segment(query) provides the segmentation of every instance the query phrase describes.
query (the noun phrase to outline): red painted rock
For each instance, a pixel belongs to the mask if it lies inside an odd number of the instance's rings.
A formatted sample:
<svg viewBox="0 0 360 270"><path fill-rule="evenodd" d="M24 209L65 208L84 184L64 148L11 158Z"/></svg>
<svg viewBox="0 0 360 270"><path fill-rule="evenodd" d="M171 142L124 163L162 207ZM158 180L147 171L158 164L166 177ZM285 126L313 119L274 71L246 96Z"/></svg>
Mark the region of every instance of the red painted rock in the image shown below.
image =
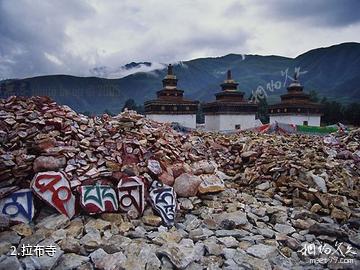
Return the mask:
<svg viewBox="0 0 360 270"><path fill-rule="evenodd" d="M144 183L143 179L137 176L133 176L129 177L124 177L119 181L117 189L119 201L119 209L125 212L131 212L132 216L135 212L139 217L143 213L145 206L145 194Z"/></svg>
<svg viewBox="0 0 360 270"><path fill-rule="evenodd" d="M56 209L61 213L71 218L75 215L75 196L72 194L69 181L62 173L58 172L43 172L41 173L37 173L31 183L31 187L35 194L40 198Z"/></svg>
<svg viewBox="0 0 360 270"><path fill-rule="evenodd" d="M197 194L198 188L202 181L199 177L188 173L184 173L175 179L174 187L173 185L175 191L178 196L183 197L191 197L196 195Z"/></svg>
<svg viewBox="0 0 360 270"><path fill-rule="evenodd" d="M97 184L95 185L85 185L78 188L80 195L80 203L82 207L87 213L91 214L95 214L107 212L114 212L118 210L118 201L116 193L114 189L109 185L105 185Z"/></svg>
<svg viewBox="0 0 360 270"><path fill-rule="evenodd" d="M33 167L34 172L47 171L56 171L60 169L61 168L65 167L66 163L66 161L65 157L55 158L57 157L49 156L39 156L34 160Z"/></svg>

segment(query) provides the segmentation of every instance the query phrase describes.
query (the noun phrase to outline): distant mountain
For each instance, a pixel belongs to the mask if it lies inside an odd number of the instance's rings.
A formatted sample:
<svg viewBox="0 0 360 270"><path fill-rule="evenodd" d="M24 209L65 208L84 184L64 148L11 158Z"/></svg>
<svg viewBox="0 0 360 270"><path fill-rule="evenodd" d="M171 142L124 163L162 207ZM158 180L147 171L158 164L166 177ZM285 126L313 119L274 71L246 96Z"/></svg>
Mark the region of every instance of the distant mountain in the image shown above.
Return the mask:
<svg viewBox="0 0 360 270"><path fill-rule="evenodd" d="M178 84L179 88L185 90L185 96L202 101L208 101L214 99L214 94L220 90L219 84L224 80L226 70L231 69L234 77L239 83L239 90L246 92L246 97L250 96L251 91L263 87L268 96L269 104L279 100L279 96L286 91L286 86L290 81L296 67L300 67L300 81L305 86L305 91L316 90L320 96L325 96L330 99L335 99L344 103L355 101L360 101L360 43L344 43L330 47L311 50L294 58L290 58L278 56L269 56L230 54L222 57L206 58L201 58L178 63L174 67L174 71L179 80ZM106 109L116 113L120 111L125 101L130 98L141 104L146 100L156 98L156 92L163 86L161 81L167 70L160 65L158 69L147 72L138 72L119 79L109 79L94 77L77 77L66 75L56 75L10 80L0 82L0 97L6 97L10 95L49 95L59 103L68 105L80 112L102 113ZM150 69L152 64L147 62L137 63L133 62L123 67L132 69L142 67Z"/></svg>
<svg viewBox="0 0 360 270"><path fill-rule="evenodd" d="M140 67L143 65L149 67L151 67L152 63L148 62L132 62L127 64L123 67L128 70L131 69L135 68Z"/></svg>

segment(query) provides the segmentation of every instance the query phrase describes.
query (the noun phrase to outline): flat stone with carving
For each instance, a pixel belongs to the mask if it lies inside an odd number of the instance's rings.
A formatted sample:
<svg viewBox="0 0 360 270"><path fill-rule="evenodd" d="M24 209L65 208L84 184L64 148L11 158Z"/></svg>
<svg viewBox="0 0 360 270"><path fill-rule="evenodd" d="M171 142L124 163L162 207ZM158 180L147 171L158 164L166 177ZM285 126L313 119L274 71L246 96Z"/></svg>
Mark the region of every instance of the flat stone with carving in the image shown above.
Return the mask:
<svg viewBox="0 0 360 270"><path fill-rule="evenodd" d="M114 212L118 210L118 202L116 193L114 189L109 185L105 185L97 184L95 185L85 185L78 188L80 195L80 203L82 207L86 212L90 214L94 214L106 212Z"/></svg>
<svg viewBox="0 0 360 270"><path fill-rule="evenodd" d="M4 198L0 202L0 213L10 216L10 220L22 222L27 223L31 222L35 212L33 199L33 195L31 189L21 189L14 192Z"/></svg>
<svg viewBox="0 0 360 270"><path fill-rule="evenodd" d="M141 177L135 176L130 177L125 177L120 180L117 187L118 191L119 205L120 210L127 212L132 211L130 212L135 212L139 217L143 213L145 205L145 194L144 181Z"/></svg>
<svg viewBox="0 0 360 270"><path fill-rule="evenodd" d="M75 197L71 191L70 183L66 177L60 172L40 172L42 173L37 173L31 183L31 187L35 194L40 198L56 209L61 213L71 218L75 215Z"/></svg>

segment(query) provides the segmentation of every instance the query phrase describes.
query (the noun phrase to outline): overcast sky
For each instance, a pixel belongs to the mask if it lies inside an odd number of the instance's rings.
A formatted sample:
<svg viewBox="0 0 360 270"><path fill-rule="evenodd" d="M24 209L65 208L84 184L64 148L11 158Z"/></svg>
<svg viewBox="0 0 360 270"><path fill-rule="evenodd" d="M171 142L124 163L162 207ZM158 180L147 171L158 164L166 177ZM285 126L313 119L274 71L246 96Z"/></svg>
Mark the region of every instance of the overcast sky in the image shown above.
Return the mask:
<svg viewBox="0 0 360 270"><path fill-rule="evenodd" d="M159 67L161 63L169 63L201 57L225 55L229 53L267 55L272 54L293 57L314 48L328 46L344 42L360 42L360 1L356 0L243 0L144 0L138 1L128 0L0 0L0 78L18 78L49 74L67 74L83 76L96 75L115 77L124 75L118 67L133 61L148 61L156 63L153 67ZM94 67L101 71L96 73Z"/></svg>

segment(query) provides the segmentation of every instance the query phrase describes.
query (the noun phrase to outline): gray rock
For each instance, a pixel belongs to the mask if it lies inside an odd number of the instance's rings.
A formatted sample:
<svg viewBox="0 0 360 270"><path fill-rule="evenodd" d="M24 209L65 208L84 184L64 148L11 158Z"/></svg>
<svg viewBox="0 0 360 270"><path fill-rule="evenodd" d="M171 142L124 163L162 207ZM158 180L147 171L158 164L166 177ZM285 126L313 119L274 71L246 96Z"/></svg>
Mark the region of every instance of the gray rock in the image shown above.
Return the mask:
<svg viewBox="0 0 360 270"><path fill-rule="evenodd" d="M58 242L60 240L65 238L66 236L67 231L63 229L60 229L56 230L56 231L52 233L51 238L54 242Z"/></svg>
<svg viewBox="0 0 360 270"><path fill-rule="evenodd" d="M127 258L123 265L124 269L160 269L161 265L161 262L155 253L158 248L154 245L149 245L145 243L141 242L134 242L129 245L125 250L125 254Z"/></svg>
<svg viewBox="0 0 360 270"><path fill-rule="evenodd" d="M54 214L49 216L48 216L41 220L35 227L36 229L44 227L43 228L55 230L60 228L64 228L65 226L69 224L70 221L68 217L62 214Z"/></svg>
<svg viewBox="0 0 360 270"><path fill-rule="evenodd" d="M237 238L241 238L245 236L249 235L249 232L245 231L246 230L235 229L233 230L217 230L215 231L215 235L218 237L224 237L231 236Z"/></svg>
<svg viewBox="0 0 360 270"><path fill-rule="evenodd" d="M0 256L0 270L23 270L23 268L20 263L16 256L7 256L4 255Z"/></svg>
<svg viewBox="0 0 360 270"><path fill-rule="evenodd" d="M258 232L262 235L267 238L273 238L275 234L275 231L272 230L268 228L257 228Z"/></svg>
<svg viewBox="0 0 360 270"><path fill-rule="evenodd" d="M279 269L294 269L294 264L292 260L283 256L279 256L281 255L277 256L271 256L269 259L269 260L273 266L274 265Z"/></svg>
<svg viewBox="0 0 360 270"><path fill-rule="evenodd" d="M222 254L224 246L216 243L216 238L213 238L213 237L204 241L204 244L206 252L210 255L213 255L218 256Z"/></svg>
<svg viewBox="0 0 360 270"><path fill-rule="evenodd" d="M96 250L89 255L90 258L93 263L94 261L94 263L99 260L103 257L109 254L106 252L101 248L100 248Z"/></svg>
<svg viewBox="0 0 360 270"><path fill-rule="evenodd" d="M114 253L121 251L132 242L131 239L120 235L113 235L112 237L105 241L101 243L101 248L103 248L106 252L111 254Z"/></svg>
<svg viewBox="0 0 360 270"><path fill-rule="evenodd" d="M5 231L0 233L0 242L8 242L14 245L18 245L21 239L21 237L14 231Z"/></svg>
<svg viewBox="0 0 360 270"><path fill-rule="evenodd" d="M225 260L223 265L223 269L228 270L238 270L239 268L239 267L233 259L228 259L226 260Z"/></svg>
<svg viewBox="0 0 360 270"><path fill-rule="evenodd" d="M228 248L224 248L222 252L222 254L225 258L226 259L233 259L234 256L236 252L236 249Z"/></svg>
<svg viewBox="0 0 360 270"><path fill-rule="evenodd" d="M174 269L173 265L169 259L165 256L164 255L161 259L161 269L164 270L172 270Z"/></svg>
<svg viewBox="0 0 360 270"><path fill-rule="evenodd" d="M189 264L186 268L186 270L202 270L204 269L204 265L203 267L202 265L198 263L193 262ZM212 268L206 267L206 269L214 269Z"/></svg>
<svg viewBox="0 0 360 270"><path fill-rule="evenodd" d="M269 181L267 181L265 182L260 184L256 186L256 189L262 190L266 190L270 188L270 184Z"/></svg>
<svg viewBox="0 0 360 270"><path fill-rule="evenodd" d="M355 247L360 248L360 233L356 233L356 234L349 235L349 242L355 246Z"/></svg>
<svg viewBox="0 0 360 270"><path fill-rule="evenodd" d="M229 212L231 213L226 212L219 214L214 214L213 216L216 223L220 225L224 220L229 220L234 221L236 226L243 225L247 224L248 222L246 215L243 211L237 211L233 212Z"/></svg>
<svg viewBox="0 0 360 270"><path fill-rule="evenodd" d="M270 270L272 269L271 265L267 259L259 259L254 257L247 254L243 251L241 250L237 250L235 254L233 259L237 264L239 267L239 269L245 269L264 270Z"/></svg>
<svg viewBox="0 0 360 270"><path fill-rule="evenodd" d="M90 257L96 268L96 269L103 270L117 269L124 266L123 265L123 264L126 260L126 256L121 252L117 252L112 254L108 254L102 249L97 249L97 250L90 254Z"/></svg>
<svg viewBox="0 0 360 270"><path fill-rule="evenodd" d="M100 232L96 230L91 231L87 230L90 231L80 239L80 243L87 251L91 252L101 246L102 242Z"/></svg>
<svg viewBox="0 0 360 270"><path fill-rule="evenodd" d="M285 212L279 211L281 212L274 213L271 218L271 222L273 223L277 223L284 224L287 222L288 216Z"/></svg>
<svg viewBox="0 0 360 270"><path fill-rule="evenodd" d="M34 245L36 245L47 237L47 232L46 230L42 230L40 229L33 234L29 236L23 238L20 242L18 247L18 251L20 251L20 247L24 245L36 246Z"/></svg>
<svg viewBox="0 0 360 270"><path fill-rule="evenodd" d="M290 234L296 231L292 226L284 224L276 224L274 227L275 230L281 233L286 234Z"/></svg>
<svg viewBox="0 0 360 270"><path fill-rule="evenodd" d="M206 228L196 228L198 229L191 230L189 234L189 238L190 238L195 241L202 240L204 240L213 235L214 235L214 232Z"/></svg>
<svg viewBox="0 0 360 270"><path fill-rule="evenodd" d="M325 180L321 177L313 174L313 173L308 174L310 175L313 181L317 186L321 192L326 193L327 193L327 189Z"/></svg>
<svg viewBox="0 0 360 270"><path fill-rule="evenodd" d="M252 236L248 236L241 238L242 241L246 241L254 244L265 239L264 238L262 235L250 235Z"/></svg>
<svg viewBox="0 0 360 270"><path fill-rule="evenodd" d="M234 237L230 236L226 237L218 238L218 241L226 246L227 248L236 247L240 244L239 243Z"/></svg>
<svg viewBox="0 0 360 270"><path fill-rule="evenodd" d="M194 207L190 199L186 198L180 198L178 199L180 203L180 208L184 210L192 210Z"/></svg>
<svg viewBox="0 0 360 270"><path fill-rule="evenodd" d="M75 269L77 270L94 270L93 264L90 262L86 262L88 263L85 263L80 266Z"/></svg>
<svg viewBox="0 0 360 270"><path fill-rule="evenodd" d="M315 223L309 229L309 233L316 235L323 235L334 236L340 238L347 237L347 234L336 225L335 224L331 224Z"/></svg>
<svg viewBox="0 0 360 270"><path fill-rule="evenodd" d="M80 242L79 240L72 237L68 237L61 240L60 244L59 244L62 250L67 253L74 253L78 254L80 251L81 245L80 247Z"/></svg>
<svg viewBox="0 0 360 270"><path fill-rule="evenodd" d="M27 256L29 257L25 257L21 259L20 260L20 261L23 267L27 270L38 270L43 269L45 268L41 268L41 266L37 259L37 257L33 256Z"/></svg>
<svg viewBox="0 0 360 270"><path fill-rule="evenodd" d="M8 215L5 215L0 213L0 230L2 230L8 228L10 225L10 219Z"/></svg>
<svg viewBox="0 0 360 270"><path fill-rule="evenodd" d="M251 211L253 213L260 217L264 217L266 213L266 212L265 208L252 208Z"/></svg>
<svg viewBox="0 0 360 270"><path fill-rule="evenodd" d="M2 241L0 243L0 255L4 255L7 254L12 251L11 249L12 244L8 242Z"/></svg>
<svg viewBox="0 0 360 270"><path fill-rule="evenodd" d="M76 268L89 261L90 260L89 258L85 256L81 256L73 253L68 253L61 256L59 261L57 265L54 269L55 270L71 270Z"/></svg>
<svg viewBox="0 0 360 270"><path fill-rule="evenodd" d="M124 235L130 238L145 238L145 236L147 232L143 227L139 226L137 227L136 227L134 231L130 231Z"/></svg>
<svg viewBox="0 0 360 270"><path fill-rule="evenodd" d="M99 218L97 219L90 219L86 224L84 228L85 228L85 232L88 233L95 230L102 232L111 227L111 223L108 221Z"/></svg>
<svg viewBox="0 0 360 270"><path fill-rule="evenodd" d="M266 245L262 244L258 244L250 247L246 250L247 253L256 257L261 258L259 259L264 259L274 255L276 253L277 249L275 246Z"/></svg>
<svg viewBox="0 0 360 270"><path fill-rule="evenodd" d="M183 239L179 244L173 243L168 244L161 247L157 252L158 256L159 255L167 256L174 266L178 268L183 269L189 265L192 262L200 260L204 253L204 244L198 242L194 245L192 240L188 239Z"/></svg>
<svg viewBox="0 0 360 270"><path fill-rule="evenodd" d="M186 230L189 232L199 227L202 223L202 221L196 217L197 216L191 214L187 214L186 216L185 214L185 221L183 223L185 227L186 225Z"/></svg>
<svg viewBox="0 0 360 270"><path fill-rule="evenodd" d="M28 256L24 257L21 259L21 263L25 266L25 269L39 269L43 270L52 269L56 265L60 258L63 254L64 253L57 244L50 239L47 239L37 244L46 247L52 246L56 248L54 254L45 252L44 255L40 256ZM54 256L49 256L52 255Z"/></svg>

